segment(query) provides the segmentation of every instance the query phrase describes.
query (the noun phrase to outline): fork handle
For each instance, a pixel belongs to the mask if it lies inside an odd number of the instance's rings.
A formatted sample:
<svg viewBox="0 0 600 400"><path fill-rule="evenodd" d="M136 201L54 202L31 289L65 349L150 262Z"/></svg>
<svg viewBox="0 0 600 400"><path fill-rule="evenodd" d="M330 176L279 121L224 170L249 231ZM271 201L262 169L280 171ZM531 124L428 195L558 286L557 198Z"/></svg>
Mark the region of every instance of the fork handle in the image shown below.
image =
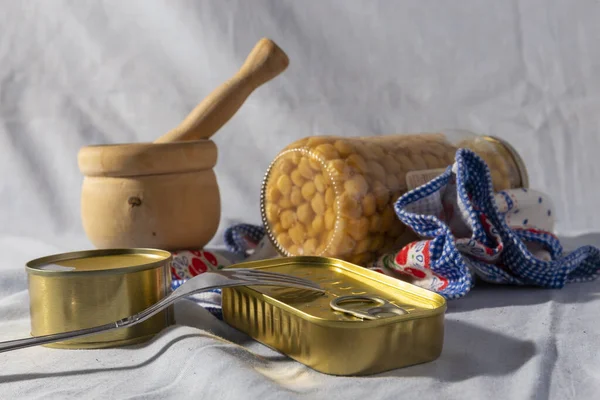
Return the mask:
<svg viewBox="0 0 600 400"><path fill-rule="evenodd" d="M13 340L2 342L0 344L0 353L30 347L53 343L69 339L92 335L121 327L119 321L99 326L72 331L46 335Z"/></svg>
<svg viewBox="0 0 600 400"><path fill-rule="evenodd" d="M0 342L0 353L41 345L92 335L115 329L136 325L148 319L164 309L173 299L168 296L157 303L139 313L114 322L94 327L59 333Z"/></svg>

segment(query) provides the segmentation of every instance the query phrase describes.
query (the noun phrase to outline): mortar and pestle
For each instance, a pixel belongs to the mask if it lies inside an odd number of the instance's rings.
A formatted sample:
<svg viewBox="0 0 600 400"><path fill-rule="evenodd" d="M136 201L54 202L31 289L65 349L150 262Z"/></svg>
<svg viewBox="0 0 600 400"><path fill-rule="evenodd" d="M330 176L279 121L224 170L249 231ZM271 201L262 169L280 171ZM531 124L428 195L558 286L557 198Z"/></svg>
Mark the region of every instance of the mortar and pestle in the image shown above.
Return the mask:
<svg viewBox="0 0 600 400"><path fill-rule="evenodd" d="M80 149L78 156L79 169L84 176L81 195L81 216L84 229L89 240L98 248L157 248L167 250L196 249L204 247L214 236L218 228L221 212L219 187L213 170L217 160L217 147L210 137L230 119L253 91L285 70L290 62L287 56L272 40L263 38L255 46L238 72L209 95L176 127L152 143L141 143L87 146Z"/></svg>

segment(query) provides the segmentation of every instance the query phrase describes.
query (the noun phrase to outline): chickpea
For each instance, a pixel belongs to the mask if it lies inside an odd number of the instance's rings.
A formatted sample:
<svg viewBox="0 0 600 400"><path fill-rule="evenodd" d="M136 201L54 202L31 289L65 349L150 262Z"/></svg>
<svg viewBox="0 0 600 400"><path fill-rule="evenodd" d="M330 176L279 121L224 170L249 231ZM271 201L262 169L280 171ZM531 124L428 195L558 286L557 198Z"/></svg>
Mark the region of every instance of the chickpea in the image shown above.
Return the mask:
<svg viewBox="0 0 600 400"><path fill-rule="evenodd" d="M397 171L402 170L402 166L391 156L390 155L386 155L383 159L383 164L385 166L381 169L385 168L384 171L385 172L393 174Z"/></svg>
<svg viewBox="0 0 600 400"><path fill-rule="evenodd" d="M388 174L386 178L386 184L389 190L393 192L397 192L400 188L400 183L394 174Z"/></svg>
<svg viewBox="0 0 600 400"><path fill-rule="evenodd" d="M325 199L326 205L327 207L331 207L334 205L335 201L335 195L334 190L332 187L328 187L325 193Z"/></svg>
<svg viewBox="0 0 600 400"><path fill-rule="evenodd" d="M345 254L350 253L355 246L356 245L356 241L346 234L344 234L340 242L337 247L337 251L341 254Z"/></svg>
<svg viewBox="0 0 600 400"><path fill-rule="evenodd" d="M351 220L348 225L348 233L354 240L359 241L366 238L369 232L370 222L368 218L364 216L357 220Z"/></svg>
<svg viewBox="0 0 600 400"><path fill-rule="evenodd" d="M375 143L369 143L367 147L368 147L370 158L375 159L381 160L385 158L386 154L385 153L379 144Z"/></svg>
<svg viewBox="0 0 600 400"><path fill-rule="evenodd" d="M323 175L321 174L317 174L314 179L314 185L316 189L319 193L324 193L327 187L327 182Z"/></svg>
<svg viewBox="0 0 600 400"><path fill-rule="evenodd" d="M316 159L311 158L310 157L308 162L310 166L315 172L319 172L322 168L322 165L320 161Z"/></svg>
<svg viewBox="0 0 600 400"><path fill-rule="evenodd" d="M362 175L355 175L344 183L344 188L346 193L350 196L356 199L360 199L367 193L368 189L368 183Z"/></svg>
<svg viewBox="0 0 600 400"><path fill-rule="evenodd" d="M312 197L311 204L312 208L316 215L320 215L324 214L326 209L324 197L321 193L316 193L313 198Z"/></svg>
<svg viewBox="0 0 600 400"><path fill-rule="evenodd" d="M413 163L411 159L407 156L403 154L399 154L397 158L398 161L401 166L403 171L408 171L413 170Z"/></svg>
<svg viewBox="0 0 600 400"><path fill-rule="evenodd" d="M375 213L377 209L377 206L376 199L373 193L368 193L363 197L362 202L362 204L363 214L368 217L369 217Z"/></svg>
<svg viewBox="0 0 600 400"><path fill-rule="evenodd" d="M266 205L266 211L267 219L270 221L274 221L278 220L279 215L281 208L276 204L275 204L270 203Z"/></svg>
<svg viewBox="0 0 600 400"><path fill-rule="evenodd" d="M286 247L288 251L292 256L297 255L303 255L303 249L295 244L292 244Z"/></svg>
<svg viewBox="0 0 600 400"><path fill-rule="evenodd" d="M313 182L309 181L302 185L302 189L301 193L304 200L309 201L312 199L316 191L316 186Z"/></svg>
<svg viewBox="0 0 600 400"><path fill-rule="evenodd" d="M382 228L381 217L379 214L375 214L370 217L369 221L369 231L372 233L378 232L382 232Z"/></svg>
<svg viewBox="0 0 600 400"><path fill-rule="evenodd" d="M429 168L436 168L440 167L443 161L441 161L439 156L428 153L423 154L423 158L426 164Z"/></svg>
<svg viewBox="0 0 600 400"><path fill-rule="evenodd" d="M345 193L339 198L340 204L340 213L344 216L350 218L360 218L362 215L362 207L360 203L353 197Z"/></svg>
<svg viewBox="0 0 600 400"><path fill-rule="evenodd" d="M369 172L368 164L367 163L361 156L357 154L352 154L354 155L350 155L347 159L347 164L356 171L362 174L365 174Z"/></svg>
<svg viewBox="0 0 600 400"><path fill-rule="evenodd" d="M291 192L290 195L290 200L293 206L298 206L303 203L304 199L300 189L297 186L293 187Z"/></svg>
<svg viewBox="0 0 600 400"><path fill-rule="evenodd" d="M337 150L340 156L345 157L349 156L355 152L354 146L352 144L345 140L336 140L334 144L335 149Z"/></svg>
<svg viewBox="0 0 600 400"><path fill-rule="evenodd" d="M428 169L426 162L425 162L420 154L412 154L410 158L412 162L412 169L416 171L419 170L423 170Z"/></svg>
<svg viewBox="0 0 600 400"><path fill-rule="evenodd" d="M276 236L277 240L282 247L287 248L293 244L293 243L290 237L287 233L281 233Z"/></svg>
<svg viewBox="0 0 600 400"><path fill-rule="evenodd" d="M321 255L325 254L325 251L327 246L327 242L325 241L321 241L316 250L316 255Z"/></svg>
<svg viewBox="0 0 600 400"><path fill-rule="evenodd" d="M306 179L311 180L313 179L315 172L312 168L309 163L308 158L304 157L300 160L300 162L298 166L298 170L300 173L300 175Z"/></svg>
<svg viewBox="0 0 600 400"><path fill-rule="evenodd" d="M292 227L295 223L297 219L296 213L291 210L286 210L280 213L280 222L283 228L284 229L288 229Z"/></svg>
<svg viewBox="0 0 600 400"><path fill-rule="evenodd" d="M286 175L281 175L277 181L277 187L282 194L286 195L290 194L292 187L292 183L290 177Z"/></svg>
<svg viewBox="0 0 600 400"><path fill-rule="evenodd" d="M312 221L312 228L315 234L315 236L322 233L324 231L325 227L325 220L324 216L320 215L319 216L315 216L313 220ZM332 223L332 228L335 219L335 215L334 214L334 219ZM327 213L331 210L328 210L325 215L327 217Z"/></svg>
<svg viewBox="0 0 600 400"><path fill-rule="evenodd" d="M328 168L334 177L341 179L347 179L350 175L350 171L351 169L343 160L339 159L337 160L333 160L328 163Z"/></svg>
<svg viewBox="0 0 600 400"><path fill-rule="evenodd" d="M320 145L316 147L315 151L321 154L326 160L330 160L337 159L339 158L339 154L335 147L331 144L330 143L326 143Z"/></svg>
<svg viewBox="0 0 600 400"><path fill-rule="evenodd" d="M293 205L291 201L289 194L288 196L284 197L279 200L279 206L283 209L288 209L293 207Z"/></svg>
<svg viewBox="0 0 600 400"><path fill-rule="evenodd" d="M281 193L278 189L277 187L271 185L267 186L267 187L265 195L268 202L271 203L276 203L281 197Z"/></svg>
<svg viewBox="0 0 600 400"><path fill-rule="evenodd" d="M314 238L310 238L304 242L303 247L305 254L315 254L317 249L318 243L316 239Z"/></svg>
<svg viewBox="0 0 600 400"><path fill-rule="evenodd" d="M359 142L353 142L354 146L356 150L356 153L352 155L357 155L361 157L364 161L374 158L374 156L370 151L368 147L363 143Z"/></svg>
<svg viewBox="0 0 600 400"><path fill-rule="evenodd" d="M278 170L281 174L286 175L292 174L291 173L295 167L294 163L289 159L284 158L281 161L278 165Z"/></svg>
<svg viewBox="0 0 600 400"><path fill-rule="evenodd" d="M390 196L389 189L385 185L378 181L376 181L373 186L373 193L376 200L377 208L380 212L388 203Z"/></svg>
<svg viewBox="0 0 600 400"><path fill-rule="evenodd" d="M299 221L306 225L311 224L311 226L315 215L312 208L310 204L306 203L304 203L298 207L296 214Z"/></svg>
<svg viewBox="0 0 600 400"><path fill-rule="evenodd" d="M277 222L273 225L272 230L275 235L285 232L284 231L284 229L282 227L280 222Z"/></svg>
<svg viewBox="0 0 600 400"><path fill-rule="evenodd" d="M301 187L304 183L306 181L304 177L303 177L298 169L294 169L290 175L291 180L295 186Z"/></svg>
<svg viewBox="0 0 600 400"><path fill-rule="evenodd" d="M301 224L297 224L295 225L289 229L289 235L292 240L294 244L299 245L303 244L305 240L306 234L306 232L304 228Z"/></svg>
<svg viewBox="0 0 600 400"><path fill-rule="evenodd" d="M303 157L302 154L296 152L291 155L290 159L295 166L298 166L300 162Z"/></svg>
<svg viewBox="0 0 600 400"><path fill-rule="evenodd" d="M368 162L368 165L369 171L374 179L380 181L385 181L386 177L386 170L376 161L372 160Z"/></svg>
<svg viewBox="0 0 600 400"><path fill-rule="evenodd" d="M334 228L336 217L335 213L332 209L328 209L325 214L324 217L324 225L326 230L330 231Z"/></svg>

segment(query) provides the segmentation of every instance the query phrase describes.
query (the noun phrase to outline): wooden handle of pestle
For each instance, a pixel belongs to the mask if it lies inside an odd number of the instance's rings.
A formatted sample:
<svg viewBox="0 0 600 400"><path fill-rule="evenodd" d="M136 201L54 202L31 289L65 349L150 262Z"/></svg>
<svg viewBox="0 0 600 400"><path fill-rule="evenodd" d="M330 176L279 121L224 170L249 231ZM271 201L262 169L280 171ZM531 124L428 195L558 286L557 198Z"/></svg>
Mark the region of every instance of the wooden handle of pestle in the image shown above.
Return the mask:
<svg viewBox="0 0 600 400"><path fill-rule="evenodd" d="M216 89L199 104L195 108L184 120L181 124L156 140L155 143L208 139L231 118L247 98L255 89L278 75L288 67L289 60L286 54L270 39L263 38L255 46L238 72L229 80Z"/></svg>

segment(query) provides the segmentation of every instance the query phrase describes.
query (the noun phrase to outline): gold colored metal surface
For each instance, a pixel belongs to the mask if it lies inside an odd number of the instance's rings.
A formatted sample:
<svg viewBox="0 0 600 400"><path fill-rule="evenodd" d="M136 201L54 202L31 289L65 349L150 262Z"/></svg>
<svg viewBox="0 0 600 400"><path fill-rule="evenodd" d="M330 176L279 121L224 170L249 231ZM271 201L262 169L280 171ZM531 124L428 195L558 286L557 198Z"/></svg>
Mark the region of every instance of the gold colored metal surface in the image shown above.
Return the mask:
<svg viewBox="0 0 600 400"><path fill-rule="evenodd" d="M32 336L38 336L97 326L119 320L134 314L154 304L169 294L171 282L170 268L172 257L168 251L149 249L111 249L74 252L44 257L28 262L26 267L30 299L31 329ZM160 331L173 323L173 311L171 307L144 322L132 327L47 345L47 347L66 348L93 348L114 347L133 344L147 340Z"/></svg>
<svg viewBox="0 0 600 400"><path fill-rule="evenodd" d="M529 188L529 178L526 166L524 161L516 150L511 144L506 141L501 139L494 136L484 136L484 139L497 145L496 147L498 147L505 157L507 156L514 161L516 167L518 172L521 179L521 188Z"/></svg>
<svg viewBox="0 0 600 400"><path fill-rule="evenodd" d="M347 262L331 258L300 256L237 264L236 268L266 269L309 279L319 283L326 293L322 294L295 289L271 287L235 288L223 289L222 299L224 321L259 341L320 372L336 375L368 375L433 360L439 357L443 346L445 299L438 294ZM330 305L332 300L347 295L376 296L405 310L406 314L389 313L372 320L362 319L343 312L333 310ZM352 305L347 304L343 307L369 308L374 304L361 304Z"/></svg>

